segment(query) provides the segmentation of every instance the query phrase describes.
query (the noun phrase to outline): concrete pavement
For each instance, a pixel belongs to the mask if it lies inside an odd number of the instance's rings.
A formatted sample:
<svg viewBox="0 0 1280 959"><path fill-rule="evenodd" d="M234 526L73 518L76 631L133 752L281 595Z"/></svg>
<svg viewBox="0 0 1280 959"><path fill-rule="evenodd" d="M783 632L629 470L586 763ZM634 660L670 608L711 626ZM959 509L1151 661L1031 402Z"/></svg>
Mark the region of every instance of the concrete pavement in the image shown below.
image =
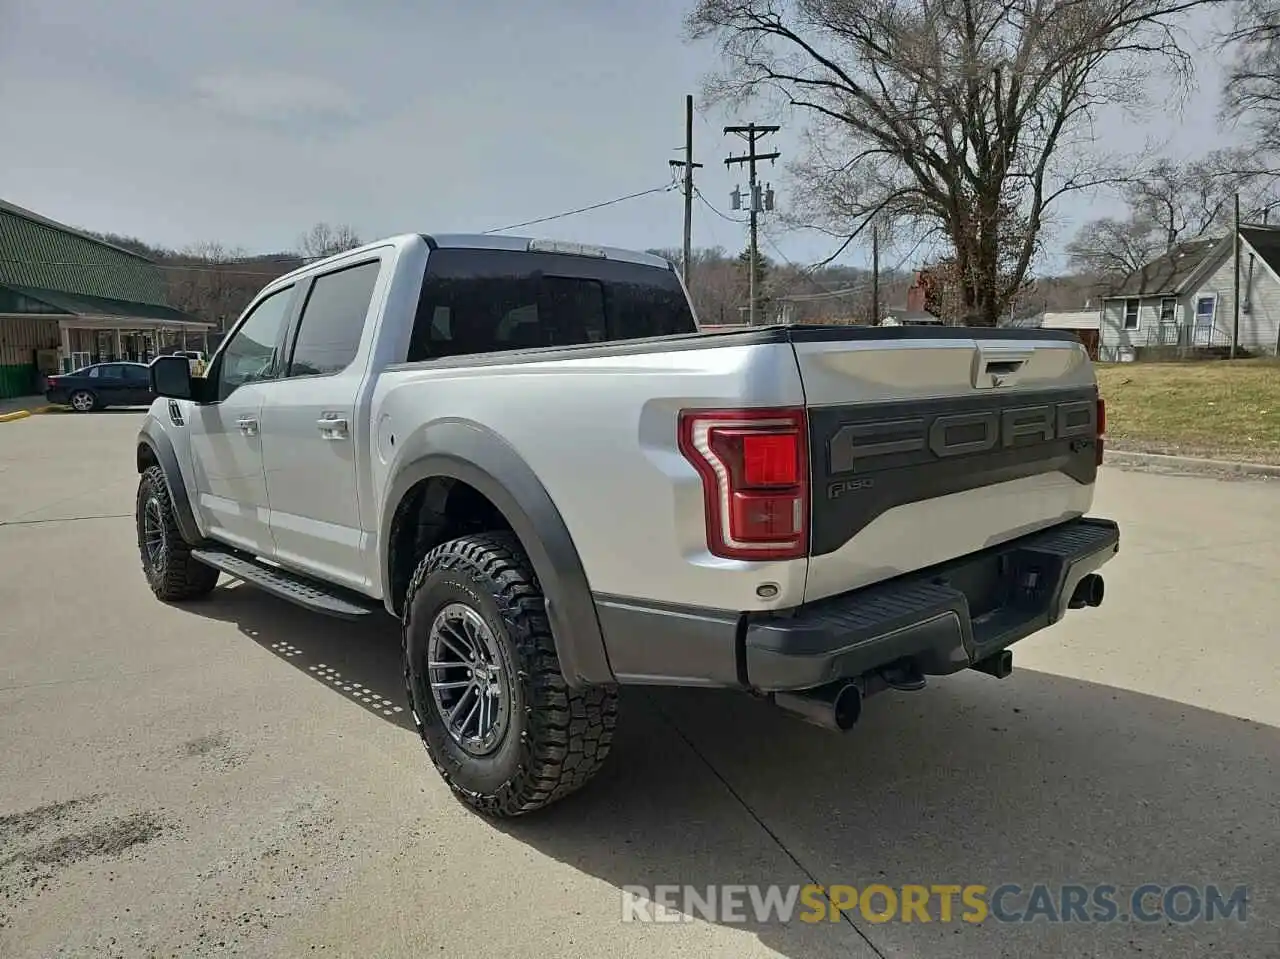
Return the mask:
<svg viewBox="0 0 1280 959"><path fill-rule="evenodd" d="M1280 486L1104 470L1095 511L1123 522L1122 555L1107 567L1108 601L1018 645L1009 680L967 674L871 700L856 730L844 738L802 725L740 695L695 691L625 691L617 746L605 774L583 793L526 821L492 825L458 806L427 763L404 709L394 622L354 626L317 617L244 587L224 585L209 601L178 609L154 601L139 572L132 520L134 412L32 418L0 427L0 912L0 956L416 955L505 956L949 956L1280 956L1280 766L1280 589ZM827 922L816 924L621 923L623 885L810 882L831 883L1112 883L1124 890L1139 882L1250 885L1248 921L1095 925Z"/></svg>

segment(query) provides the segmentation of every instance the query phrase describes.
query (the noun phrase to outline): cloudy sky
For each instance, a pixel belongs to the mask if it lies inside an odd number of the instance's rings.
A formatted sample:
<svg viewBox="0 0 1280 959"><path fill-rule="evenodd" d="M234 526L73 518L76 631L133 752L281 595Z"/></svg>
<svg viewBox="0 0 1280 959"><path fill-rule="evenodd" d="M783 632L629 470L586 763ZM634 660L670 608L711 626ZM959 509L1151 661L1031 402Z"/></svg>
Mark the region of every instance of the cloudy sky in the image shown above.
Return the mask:
<svg viewBox="0 0 1280 959"><path fill-rule="evenodd" d="M691 0L458 3L441 0L223 0L206 4L169 0L0 0L0 197L66 223L132 235L174 247L211 239L252 251L285 250L315 220L351 223L365 240L406 231L486 230L662 185L683 138L683 99L715 63L711 48L684 41L682 21ZM682 198L671 191L523 231L634 247L679 246ZM1181 116L1163 115L1144 131L1111 117L1096 130L1099 140L1159 135L1184 157L1222 141L1214 123L1218 79L1206 54L1200 90ZM723 210L735 180L721 159L741 142L723 136L721 125L769 116L707 113L694 122L701 190ZM745 232L699 205L694 218L694 245L741 249ZM832 252L830 239L793 233L775 240L788 259L808 263ZM1075 224L1113 204L1103 196L1062 210L1058 247ZM786 156L796 156L798 124L794 120L775 142ZM781 164L775 172L781 204L788 198ZM861 263L866 251L851 248L844 260Z"/></svg>

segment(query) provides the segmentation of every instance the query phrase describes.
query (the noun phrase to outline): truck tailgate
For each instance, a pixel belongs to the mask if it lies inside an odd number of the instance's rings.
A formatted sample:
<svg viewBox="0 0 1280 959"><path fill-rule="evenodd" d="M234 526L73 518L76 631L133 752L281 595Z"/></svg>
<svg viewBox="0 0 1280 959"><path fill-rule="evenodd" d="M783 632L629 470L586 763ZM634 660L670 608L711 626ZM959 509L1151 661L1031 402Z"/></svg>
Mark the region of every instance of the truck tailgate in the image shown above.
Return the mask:
<svg viewBox="0 0 1280 959"><path fill-rule="evenodd" d="M952 559L1083 514L1090 507L1097 468L1098 403L1095 379L1085 351L1071 335L1039 330L977 330L957 328L797 328L791 331L808 410L812 489L811 556L804 599L811 601Z"/></svg>

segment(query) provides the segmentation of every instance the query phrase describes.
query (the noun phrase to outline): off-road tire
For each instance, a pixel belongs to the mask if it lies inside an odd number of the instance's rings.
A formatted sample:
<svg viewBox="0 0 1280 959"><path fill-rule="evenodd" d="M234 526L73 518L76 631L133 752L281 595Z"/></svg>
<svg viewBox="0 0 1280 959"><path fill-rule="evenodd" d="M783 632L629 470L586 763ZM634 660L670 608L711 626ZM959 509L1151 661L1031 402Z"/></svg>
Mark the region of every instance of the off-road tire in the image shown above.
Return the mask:
<svg viewBox="0 0 1280 959"><path fill-rule="evenodd" d="M506 819L535 811L581 788L600 770L610 750L617 717L617 688L611 684L571 690L561 671L540 588L525 553L513 535L499 532L469 535L437 546L420 561L409 585L402 618L403 656L408 697L420 736L437 771L461 800L482 814ZM511 697L510 716L503 741L489 756L475 756L461 748L448 732L429 687L425 665L431 624L440 610L453 603L463 603L479 614L494 635L506 669Z"/></svg>
<svg viewBox="0 0 1280 959"><path fill-rule="evenodd" d="M153 466L142 472L136 496L135 521L141 562L148 584L158 599L168 602L194 599L206 596L216 587L219 571L201 563L190 555L191 547L183 538L177 523L172 503L161 466ZM158 507L165 547L163 562L158 566L151 561L146 543L144 514L153 501Z"/></svg>

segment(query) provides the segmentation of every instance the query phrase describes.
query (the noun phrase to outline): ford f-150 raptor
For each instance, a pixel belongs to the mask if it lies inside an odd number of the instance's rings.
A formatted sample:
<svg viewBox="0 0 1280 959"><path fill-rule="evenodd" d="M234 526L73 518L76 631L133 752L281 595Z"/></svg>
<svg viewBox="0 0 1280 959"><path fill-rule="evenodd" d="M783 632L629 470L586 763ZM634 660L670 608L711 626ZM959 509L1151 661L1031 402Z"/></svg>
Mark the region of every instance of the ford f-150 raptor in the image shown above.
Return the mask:
<svg viewBox="0 0 1280 959"><path fill-rule="evenodd" d="M527 813L574 791L598 770L610 749L621 683L740 688L831 729L849 729L872 693L971 668L1002 677L1011 669L1011 644L1104 597L1098 569L1118 551L1118 525L1088 516L1102 449L1105 416L1088 355L1070 333L1035 329L779 326L699 333L684 285L667 261L650 255L525 238L412 235L390 238L306 266L267 285L231 330L200 377L183 357L158 357L150 367L156 399L138 436L136 522L142 565L151 590L165 602L204 597L223 572L323 614L359 618L381 607L401 620L408 701L431 759L450 787L472 806L495 817Z"/></svg>

